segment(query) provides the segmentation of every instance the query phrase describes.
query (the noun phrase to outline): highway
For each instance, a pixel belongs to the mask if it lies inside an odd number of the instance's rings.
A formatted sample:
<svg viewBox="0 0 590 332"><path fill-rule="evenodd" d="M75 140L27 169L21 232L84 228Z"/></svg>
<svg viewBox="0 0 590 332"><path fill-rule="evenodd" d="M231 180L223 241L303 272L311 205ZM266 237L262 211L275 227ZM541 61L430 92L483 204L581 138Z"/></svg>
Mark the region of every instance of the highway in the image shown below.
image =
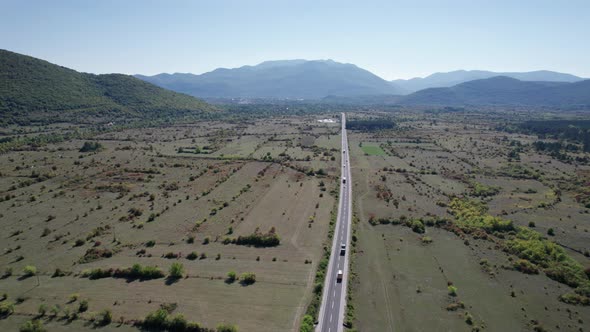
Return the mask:
<svg viewBox="0 0 590 332"><path fill-rule="evenodd" d="M348 143L346 129L346 121L345 114L342 113L341 131L342 141L342 155L339 208L334 234L330 258L323 290L322 302L320 307L318 323L316 327L316 331L329 332L339 332L344 330L343 326L348 278L351 225L351 182ZM338 274L339 270L343 272L342 281L338 280ZM346 248L344 254L341 253L341 244L345 244Z"/></svg>

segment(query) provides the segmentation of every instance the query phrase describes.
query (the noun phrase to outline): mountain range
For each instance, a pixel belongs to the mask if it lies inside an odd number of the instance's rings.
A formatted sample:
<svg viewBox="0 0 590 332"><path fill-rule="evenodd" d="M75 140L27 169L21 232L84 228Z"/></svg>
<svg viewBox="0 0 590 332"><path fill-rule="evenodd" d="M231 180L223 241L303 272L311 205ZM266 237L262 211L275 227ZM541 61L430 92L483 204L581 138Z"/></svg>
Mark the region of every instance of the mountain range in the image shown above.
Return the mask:
<svg viewBox="0 0 590 332"><path fill-rule="evenodd" d="M414 78L407 80L400 79L391 81L392 85L396 91L406 94L429 88L442 87L449 87L469 81L489 78L499 76L503 76L517 79L523 81L538 81L561 82L577 82L583 80L582 78L569 74L562 73L544 70L528 72L497 72L477 70L459 70L443 73L435 73L423 78Z"/></svg>
<svg viewBox="0 0 590 332"><path fill-rule="evenodd" d="M423 79L407 80L425 85L448 85L452 86L426 88L406 95L400 94L400 81L393 82L398 86L354 65L338 63L331 60L308 61L304 60L270 61L254 66L246 66L234 69L219 69L201 75L185 74L162 74L154 76L111 74L98 75L82 73L35 58L0 49L0 124L19 123L69 121L126 117L147 118L194 114L215 110L213 106L192 96L230 100L234 98L248 98L271 101L300 99L325 103L440 106L476 106L480 105L503 106L544 106L574 109L590 109L590 81L568 74L542 71L486 77L498 73L478 71L462 71L435 74ZM468 80L479 75L486 78ZM469 80L456 84L451 82Z"/></svg>
<svg viewBox="0 0 590 332"><path fill-rule="evenodd" d="M450 87L424 89L398 99L395 103L405 105L422 105L455 106L477 105L502 106L546 106L564 108L590 108L590 80L572 82L522 81L511 77L503 76L496 76L489 78L469 81Z"/></svg>
<svg viewBox="0 0 590 332"><path fill-rule="evenodd" d="M221 68L199 75L183 73L167 74L160 74L153 76L136 75L136 77L164 88L202 98L235 98L320 99L330 97L359 99L359 97L393 95L407 95L423 89L454 86L465 82L501 76L532 82L563 82L572 83L584 80L574 75L543 70L530 72L498 72L475 70L467 71L461 70L444 73L436 73L424 78L416 78L405 80L387 81L368 71L351 64L338 63L332 60L284 60L282 61L269 61L253 66L245 66L233 69ZM398 98L388 97L387 100L391 101Z"/></svg>
<svg viewBox="0 0 590 332"><path fill-rule="evenodd" d="M131 116L135 117L162 116L181 113L209 111L213 109L210 105L191 96L167 90L128 75L118 74L97 75L82 73L35 58L5 50L0 50L0 112L3 124L13 120L24 121L69 121L76 118Z"/></svg>
<svg viewBox="0 0 590 332"><path fill-rule="evenodd" d="M267 61L255 66L246 66L232 69L220 68L210 72L199 75L178 73L149 76L135 75L139 78L164 88L203 98L238 98L242 97L253 98L302 99L318 99L329 95L350 96L394 93L396 92L389 82L369 72L354 65L340 63L330 60L287 60L283 61Z"/></svg>

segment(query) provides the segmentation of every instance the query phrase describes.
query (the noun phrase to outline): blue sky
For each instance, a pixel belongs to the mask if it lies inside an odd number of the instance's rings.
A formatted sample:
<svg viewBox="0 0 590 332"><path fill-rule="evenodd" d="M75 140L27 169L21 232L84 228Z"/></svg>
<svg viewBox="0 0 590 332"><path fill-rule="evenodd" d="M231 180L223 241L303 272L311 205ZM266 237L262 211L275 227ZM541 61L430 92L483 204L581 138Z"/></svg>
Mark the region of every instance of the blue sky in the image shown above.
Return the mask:
<svg viewBox="0 0 590 332"><path fill-rule="evenodd" d="M293 59L329 59L356 64L386 79L408 78L457 69L479 69L499 71L524 71L544 69L566 72L590 78L590 0L547 1L543 0L479 1L346 1L226 0L206 1L112 1L86 0L58 1L0 0L0 48L26 54L81 71L99 73L155 74L162 72L180 72L203 73L219 67L236 67L256 64L266 60Z"/></svg>

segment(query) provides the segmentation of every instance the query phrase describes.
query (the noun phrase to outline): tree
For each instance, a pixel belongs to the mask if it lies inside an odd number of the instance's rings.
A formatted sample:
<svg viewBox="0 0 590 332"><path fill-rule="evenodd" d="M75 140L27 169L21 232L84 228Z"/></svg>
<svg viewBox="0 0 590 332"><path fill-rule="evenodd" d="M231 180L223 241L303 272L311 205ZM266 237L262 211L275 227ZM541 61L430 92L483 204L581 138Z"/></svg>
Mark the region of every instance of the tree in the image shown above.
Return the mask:
<svg viewBox="0 0 590 332"><path fill-rule="evenodd" d="M41 321L36 319L34 320L30 320L25 322L19 329L20 332L42 332L46 331Z"/></svg>
<svg viewBox="0 0 590 332"><path fill-rule="evenodd" d="M246 285L250 285L255 283L256 281L256 276L254 273L250 273L246 272L247 273L243 273L240 278L243 284Z"/></svg>
<svg viewBox="0 0 590 332"><path fill-rule="evenodd" d="M183 277L184 269L184 265L178 262L175 262L170 266L169 271L169 277L173 278L178 279Z"/></svg>
<svg viewBox="0 0 590 332"><path fill-rule="evenodd" d="M23 272L25 277L29 277L33 276L37 274L37 270L35 266L29 265L24 267Z"/></svg>

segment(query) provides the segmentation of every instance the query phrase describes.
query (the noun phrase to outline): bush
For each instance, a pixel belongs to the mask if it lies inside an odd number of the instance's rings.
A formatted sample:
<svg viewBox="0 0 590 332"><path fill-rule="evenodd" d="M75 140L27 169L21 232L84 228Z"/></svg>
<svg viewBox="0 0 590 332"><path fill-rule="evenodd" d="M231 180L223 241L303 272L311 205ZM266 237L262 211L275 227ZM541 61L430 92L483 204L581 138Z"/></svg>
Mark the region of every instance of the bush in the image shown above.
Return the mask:
<svg viewBox="0 0 590 332"><path fill-rule="evenodd" d="M240 278L243 284L246 285L250 285L255 283L256 281L256 275L253 273L243 273Z"/></svg>
<svg viewBox="0 0 590 332"><path fill-rule="evenodd" d="M228 272L226 281L230 283L236 282L235 281L237 277L236 273L234 271L229 271L231 272Z"/></svg>
<svg viewBox="0 0 590 332"><path fill-rule="evenodd" d="M519 271L526 274L537 274L540 272L539 271L536 265L524 259L520 259L513 263L514 268Z"/></svg>
<svg viewBox="0 0 590 332"><path fill-rule="evenodd" d="M179 279L177 278L182 278L184 272L184 268L183 264L176 262L172 264L169 269L169 277Z"/></svg>
<svg viewBox="0 0 590 332"><path fill-rule="evenodd" d="M421 234L425 232L425 228L424 224L421 220L415 219L417 220L412 220L410 226L413 231L417 233Z"/></svg>
<svg viewBox="0 0 590 332"><path fill-rule="evenodd" d="M198 256L197 252L194 251L190 253L186 256L187 259L191 260L195 260L199 257Z"/></svg>
<svg viewBox="0 0 590 332"><path fill-rule="evenodd" d="M62 277L67 275L67 273L66 272L61 270L60 268L56 268L53 274L52 273L52 278L58 277Z"/></svg>
<svg viewBox="0 0 590 332"><path fill-rule="evenodd" d="M303 318L303 320L300 327L300 332L313 332L314 330L314 321L313 317L309 315L305 315Z"/></svg>
<svg viewBox="0 0 590 332"><path fill-rule="evenodd" d="M457 296L457 288L455 286L451 285L449 285L448 288L448 293L449 295L454 297Z"/></svg>
<svg viewBox="0 0 590 332"><path fill-rule="evenodd" d="M79 304L78 312L85 312L87 311L89 306L88 301L89 300L81 300Z"/></svg>
<svg viewBox="0 0 590 332"><path fill-rule="evenodd" d="M238 330L236 326L234 325L224 323L217 325L217 332L237 332Z"/></svg>
<svg viewBox="0 0 590 332"><path fill-rule="evenodd" d="M98 142L90 142L86 141L80 149L79 152L93 152L102 150L103 146Z"/></svg>
<svg viewBox="0 0 590 332"><path fill-rule="evenodd" d="M142 324L144 328L151 329L159 329L163 330L166 328L166 324L168 315L167 311L163 309L159 309L154 312L148 314L145 319L144 319Z"/></svg>
<svg viewBox="0 0 590 332"><path fill-rule="evenodd" d="M38 313L40 317L41 315L41 317L45 315L47 311L47 305L43 303L44 304L40 304L38 308Z"/></svg>
<svg viewBox="0 0 590 332"><path fill-rule="evenodd" d="M111 310L107 309L105 309L98 313L98 314L95 320L96 324L100 326L104 326L110 324L112 321L112 314Z"/></svg>
<svg viewBox="0 0 590 332"><path fill-rule="evenodd" d="M20 326L19 331L22 332L42 332L46 331L41 321L37 320L29 320L24 323L24 324Z"/></svg>
<svg viewBox="0 0 590 332"><path fill-rule="evenodd" d="M433 242L432 238L428 236L424 236L421 238L421 242L424 244L429 244Z"/></svg>
<svg viewBox="0 0 590 332"><path fill-rule="evenodd" d="M25 266L23 270L24 277L29 277L33 276L37 274L37 270L35 266L29 265L27 266Z"/></svg>
<svg viewBox="0 0 590 332"><path fill-rule="evenodd" d="M10 302L4 302L0 303L0 318L4 318L10 316L14 311L14 303Z"/></svg>
<svg viewBox="0 0 590 332"><path fill-rule="evenodd" d="M139 264L135 264L130 268L112 270L114 269L103 269L97 268L89 271L85 271L83 274L84 277L89 277L89 279L97 279L110 277L119 278L124 278L132 280L136 279L145 280L155 279L164 277L164 273L158 268L154 266L146 266L144 267Z"/></svg>
<svg viewBox="0 0 590 332"><path fill-rule="evenodd" d="M167 320L167 326L168 330L173 331L184 331L187 329L188 323L187 321L182 314L177 314Z"/></svg>
<svg viewBox="0 0 590 332"><path fill-rule="evenodd" d="M242 245L260 247L272 247L280 245L280 237L276 234L274 226L268 233L264 234L257 231L251 235L245 236L240 236L236 239L235 243L238 245Z"/></svg>
<svg viewBox="0 0 590 332"><path fill-rule="evenodd" d="M554 236L555 234L554 230L553 228L549 228L547 232L548 235L550 236Z"/></svg>

